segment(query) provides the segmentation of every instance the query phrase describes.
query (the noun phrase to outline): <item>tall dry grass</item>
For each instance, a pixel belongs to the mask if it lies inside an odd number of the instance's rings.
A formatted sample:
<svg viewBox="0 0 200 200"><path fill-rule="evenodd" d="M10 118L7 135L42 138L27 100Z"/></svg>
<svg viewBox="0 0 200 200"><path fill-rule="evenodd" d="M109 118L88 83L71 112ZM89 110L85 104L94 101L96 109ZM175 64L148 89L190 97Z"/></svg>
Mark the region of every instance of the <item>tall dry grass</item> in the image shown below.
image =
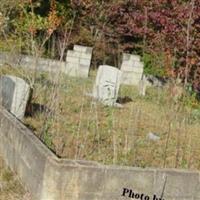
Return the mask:
<svg viewBox="0 0 200 200"><path fill-rule="evenodd" d="M3 200L31 200L30 194L25 190L16 175L13 174L6 166L1 157L0 158L0 199Z"/></svg>
<svg viewBox="0 0 200 200"><path fill-rule="evenodd" d="M169 90L158 88L148 88L146 97L140 97L136 87L121 86L119 96L123 99L130 98L133 100L124 104L122 109L102 106L102 104L85 95L86 93L91 92L97 71L91 71L91 77L87 79L75 78L71 78L59 73L57 74L37 73L32 103L35 104L30 112L31 116L26 116L25 122L46 145L60 157L74 159L81 159L94 160L106 164L114 164L135 166L142 167L166 167L196 169L200 169L200 143L199 136L200 120L193 115L195 109L186 101L191 101L188 96L186 100L173 101L169 94ZM6 67L0 72L15 74L24 78L32 75L30 70L24 70L19 73L16 69ZM160 137L160 141L150 141L147 136L150 131ZM198 109L198 102L196 106Z"/></svg>
<svg viewBox="0 0 200 200"><path fill-rule="evenodd" d="M35 112L32 117L28 117L24 120L46 144L58 155L66 158L95 160L107 164L115 164L145 167L169 167L182 168L199 169L199 142L198 136L200 125L199 120L193 120L193 109L184 105L180 101L178 104L173 102L170 98L166 90L149 88L147 91L147 96L143 98L138 95L137 88L131 87L122 87L120 93L121 97L129 96L133 101L126 103L122 109L106 107L90 98L84 94L92 90L92 86L95 78L95 71L93 76L86 80L82 79L70 78L60 74L59 78L59 82L55 84L53 76L43 75L39 76L36 88L34 94L35 102L41 105L45 105L48 109L44 111ZM147 136L150 131L161 137L159 141L150 141Z"/></svg>

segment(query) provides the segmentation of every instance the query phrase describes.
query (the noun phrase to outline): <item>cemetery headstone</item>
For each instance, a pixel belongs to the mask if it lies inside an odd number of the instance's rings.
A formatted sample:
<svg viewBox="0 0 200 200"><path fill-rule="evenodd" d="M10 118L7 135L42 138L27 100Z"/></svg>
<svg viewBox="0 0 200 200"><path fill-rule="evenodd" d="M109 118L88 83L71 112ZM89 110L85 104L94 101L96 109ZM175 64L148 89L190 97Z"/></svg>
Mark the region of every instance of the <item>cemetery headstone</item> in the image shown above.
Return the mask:
<svg viewBox="0 0 200 200"><path fill-rule="evenodd" d="M140 57L141 56L128 54L123 54L123 59L121 67L122 74L121 83L127 85L139 85L139 83L142 78L144 66L143 62L141 62Z"/></svg>
<svg viewBox="0 0 200 200"><path fill-rule="evenodd" d="M139 95L144 96L146 95L146 90L147 86L146 81L147 80L143 79L139 81L139 86L138 87L139 91Z"/></svg>
<svg viewBox="0 0 200 200"><path fill-rule="evenodd" d="M94 50L90 47L82 46L78 45L74 45L74 49L72 50L68 50L66 60L66 64L65 73L69 75L70 76L78 77L87 78L89 74L89 72L92 56L92 50Z"/></svg>
<svg viewBox="0 0 200 200"><path fill-rule="evenodd" d="M114 67L107 65L101 65L98 70L95 84L93 89L93 93L92 96L103 103L104 105L113 106L120 106L116 102L118 96L119 86L120 88L121 71L118 69Z"/></svg>
<svg viewBox="0 0 200 200"><path fill-rule="evenodd" d="M0 101L2 106L4 107L13 114L19 119L23 119L25 112L26 106L29 96L30 88L28 84L22 79L14 76L9 75L5 75L0 77Z"/></svg>

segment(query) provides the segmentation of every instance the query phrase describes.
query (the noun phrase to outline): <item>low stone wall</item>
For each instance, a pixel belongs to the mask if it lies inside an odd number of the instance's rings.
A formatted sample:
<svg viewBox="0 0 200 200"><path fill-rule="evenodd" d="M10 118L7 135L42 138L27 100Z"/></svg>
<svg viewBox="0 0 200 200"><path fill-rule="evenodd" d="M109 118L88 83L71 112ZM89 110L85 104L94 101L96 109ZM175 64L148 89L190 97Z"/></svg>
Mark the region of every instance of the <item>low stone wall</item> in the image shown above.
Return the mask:
<svg viewBox="0 0 200 200"><path fill-rule="evenodd" d="M134 85L138 86L142 78L144 68L144 64L141 60L140 56L136 55L133 55L125 53L124 52L123 56L121 68L122 73L121 84L130 85Z"/></svg>
<svg viewBox="0 0 200 200"><path fill-rule="evenodd" d="M74 47L75 50L68 50L66 60L66 62L52 59L44 58L39 57L37 58L33 56L20 54L15 53L15 54L10 53L6 52L0 52L0 65L7 64L12 65L10 66L18 67L18 66L34 70L49 72L58 72L60 71L70 76L77 77L87 78L89 74L90 64L91 66L92 53L92 49L93 48L76 45Z"/></svg>
<svg viewBox="0 0 200 200"><path fill-rule="evenodd" d="M101 165L95 162L78 161L59 159L43 144L39 140L35 135L11 114L3 108L0 108L0 153L3 157L9 167L18 174L24 184L31 193L34 200L113 200L134 199L155 200L159 199L170 200L200 200L200 175L198 171L196 172L180 170L175 170L145 169L128 167L108 166Z"/></svg>
<svg viewBox="0 0 200 200"><path fill-rule="evenodd" d="M44 58L36 58L32 56L29 55L15 54L4 52L0 52L0 65L7 64L11 65L15 67L19 67L17 66L23 67L34 70L50 72L56 72L60 71L65 72L65 67L66 63L62 61Z"/></svg>

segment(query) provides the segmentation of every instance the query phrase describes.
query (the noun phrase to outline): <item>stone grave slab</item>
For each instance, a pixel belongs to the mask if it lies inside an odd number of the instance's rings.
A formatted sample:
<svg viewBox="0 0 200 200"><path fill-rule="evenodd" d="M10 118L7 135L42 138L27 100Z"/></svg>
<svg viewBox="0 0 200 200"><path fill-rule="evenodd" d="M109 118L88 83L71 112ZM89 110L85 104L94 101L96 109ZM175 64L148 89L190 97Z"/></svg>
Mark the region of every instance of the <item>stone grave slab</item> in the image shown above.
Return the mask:
<svg viewBox="0 0 200 200"><path fill-rule="evenodd" d="M93 49L90 47L83 46L79 45L74 45L74 49L72 50L68 50L67 53L66 62L65 73L70 76L77 77L87 78L89 74L90 65L91 65L92 53Z"/></svg>
<svg viewBox="0 0 200 200"><path fill-rule="evenodd" d="M13 114L19 119L23 119L25 112L26 106L29 96L30 88L28 84L22 79L14 76L9 75L5 75L0 77L0 102L3 107L4 107Z"/></svg>
<svg viewBox="0 0 200 200"><path fill-rule="evenodd" d="M143 79L139 81L138 89L139 91L139 95L141 96L145 96L146 94L147 85L145 79Z"/></svg>
<svg viewBox="0 0 200 200"><path fill-rule="evenodd" d="M98 70L95 84L93 88L93 91L92 96L103 103L104 105L115 106L117 105L116 101L118 96L118 93L120 85L121 75L121 71L118 69L114 67L107 65L101 65Z"/></svg>
<svg viewBox="0 0 200 200"><path fill-rule="evenodd" d="M144 66L143 62L141 62L140 57L141 56L128 54L123 54L123 59L122 63L121 68L122 73L121 84L130 85L136 85L138 86L140 81L142 78Z"/></svg>

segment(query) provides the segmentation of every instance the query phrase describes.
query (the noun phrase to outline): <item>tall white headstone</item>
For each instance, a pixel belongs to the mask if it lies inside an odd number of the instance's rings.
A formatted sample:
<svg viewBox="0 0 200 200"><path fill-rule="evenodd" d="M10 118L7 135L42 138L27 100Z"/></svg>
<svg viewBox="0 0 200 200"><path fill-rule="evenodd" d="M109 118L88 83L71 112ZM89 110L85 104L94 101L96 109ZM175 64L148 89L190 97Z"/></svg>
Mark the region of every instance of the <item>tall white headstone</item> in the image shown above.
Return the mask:
<svg viewBox="0 0 200 200"><path fill-rule="evenodd" d="M141 56L128 54L123 54L123 59L121 67L122 75L121 83L123 84L130 85L138 85L140 81L142 78L144 66L143 62L141 62L140 57Z"/></svg>
<svg viewBox="0 0 200 200"><path fill-rule="evenodd" d="M14 76L9 75L5 75L0 77L0 101L2 106L4 107L13 114L19 119L21 119L24 117L26 106L29 96L30 88L28 84L22 79Z"/></svg>
<svg viewBox="0 0 200 200"><path fill-rule="evenodd" d="M103 103L105 105L113 106L117 105L116 101L118 96L118 93L120 85L121 75L121 71L118 69L114 67L107 65L101 65L98 70L95 84L93 90L93 97L97 99Z"/></svg>
<svg viewBox="0 0 200 200"><path fill-rule="evenodd" d="M92 50L94 50L90 47L82 46L78 45L74 45L74 49L72 50L68 50L67 54L66 61L65 73L69 75L70 76L87 78L89 74L89 71L91 63L92 55Z"/></svg>

